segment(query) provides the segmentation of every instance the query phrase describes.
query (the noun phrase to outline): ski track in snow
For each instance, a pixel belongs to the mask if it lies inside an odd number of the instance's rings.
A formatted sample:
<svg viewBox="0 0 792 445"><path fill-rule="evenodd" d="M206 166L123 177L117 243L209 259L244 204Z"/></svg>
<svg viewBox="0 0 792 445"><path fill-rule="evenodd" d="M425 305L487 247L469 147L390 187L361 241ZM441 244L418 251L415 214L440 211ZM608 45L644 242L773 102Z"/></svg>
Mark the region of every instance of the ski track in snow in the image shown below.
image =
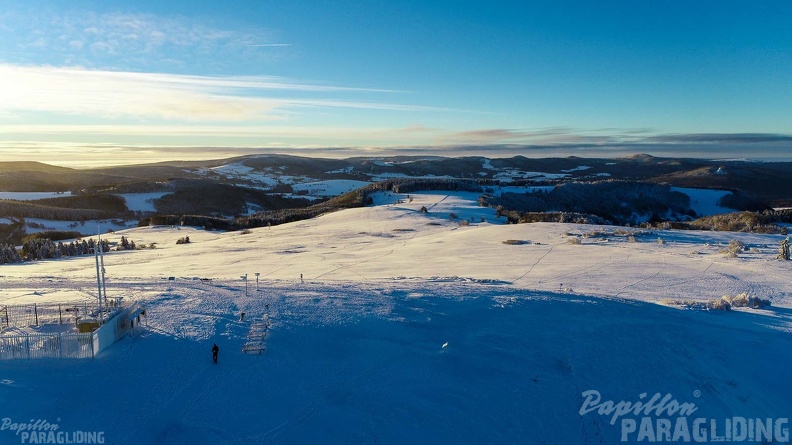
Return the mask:
<svg viewBox="0 0 792 445"><path fill-rule="evenodd" d="M546 257L551 253L556 246L554 245L553 245L542 255L533 263L525 273L514 280L512 281L516 282L521 280L531 273L536 266Z"/></svg>

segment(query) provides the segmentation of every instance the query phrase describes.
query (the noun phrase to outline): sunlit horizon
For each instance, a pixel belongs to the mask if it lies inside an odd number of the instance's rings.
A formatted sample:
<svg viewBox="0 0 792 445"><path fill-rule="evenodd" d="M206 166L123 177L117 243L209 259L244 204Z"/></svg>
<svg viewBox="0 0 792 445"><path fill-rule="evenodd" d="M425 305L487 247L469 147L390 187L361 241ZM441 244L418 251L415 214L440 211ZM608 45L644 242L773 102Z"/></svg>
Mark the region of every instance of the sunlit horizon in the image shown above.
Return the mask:
<svg viewBox="0 0 792 445"><path fill-rule="evenodd" d="M366 147L237 147L152 146L108 147L104 146L90 147L76 145L68 148L62 147L56 149L41 147L39 154L30 155L31 149L16 150L0 146L0 162L38 162L54 166L81 169L116 167L162 163L222 161L240 157L283 155L311 158L344 159L360 157L369 158L382 158L399 156L422 157L481 157L493 159L520 156L537 159L575 157L579 158L618 159L647 154L660 158L693 158L720 161L769 162L792 162L791 158L774 156L770 153L763 156L740 156L738 149L730 155L725 153L717 157L707 153L680 153L673 150L663 151L647 147L619 148L605 147L598 149L586 149L584 154L573 150L563 151L556 147L490 147L485 150L480 147L389 147L385 149Z"/></svg>

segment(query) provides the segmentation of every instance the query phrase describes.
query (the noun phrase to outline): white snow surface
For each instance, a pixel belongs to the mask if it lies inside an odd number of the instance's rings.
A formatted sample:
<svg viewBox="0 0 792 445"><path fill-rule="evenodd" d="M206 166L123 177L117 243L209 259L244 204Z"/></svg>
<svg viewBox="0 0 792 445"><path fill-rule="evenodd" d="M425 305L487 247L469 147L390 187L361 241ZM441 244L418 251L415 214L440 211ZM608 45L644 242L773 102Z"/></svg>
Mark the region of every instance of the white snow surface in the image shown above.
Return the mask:
<svg viewBox="0 0 792 445"><path fill-rule="evenodd" d="M131 225L137 225L137 221L130 221L123 224L116 224L109 220L88 220L79 222L55 220L50 220L35 218L25 218L27 225L25 229L27 233L36 233L44 231L75 231L85 235L95 234L99 230L104 231L110 229L115 230L124 229ZM30 225L35 223L36 227Z"/></svg>
<svg viewBox="0 0 792 445"><path fill-rule="evenodd" d="M570 176L568 173L558 173L536 172L527 172L514 169L505 169L493 175L493 179L508 180L519 179L547 180L564 178Z"/></svg>
<svg viewBox="0 0 792 445"><path fill-rule="evenodd" d="M554 224L499 225L491 209L477 208L473 193L376 194L374 206L331 213L311 220L243 232L211 232L188 227L163 226L134 228L103 235L115 243L123 234L139 245L157 243L156 249L111 252L105 255L109 294L143 302L147 309L147 330L141 335L124 339L93 360L25 360L0 362L0 415L18 423L43 418L67 431L103 431L107 443L470 443L620 443L621 426L595 411L580 415L583 391L597 389L605 400L638 402L640 393L671 395L676 400L697 405L693 418L770 417L790 417L792 384L783 371L792 365L792 267L774 258L781 235L685 231L653 231L597 226ZM96 286L94 257L0 266L0 303L89 298ZM665 299L713 299L742 292L772 300L773 307L722 312L683 310L653 303ZM265 354L252 356L240 352L252 320L267 312L273 320ZM736 258L728 258L720 251L734 238L750 247ZM0 429L0 443L20 443L12 431ZM210 361L212 343L220 345L219 365ZM463 225L447 217L452 212L474 223ZM176 240L188 235L192 243L176 245ZM581 244L569 244L569 237L580 237ZM249 276L247 293L240 275Z"/></svg>
<svg viewBox="0 0 792 445"><path fill-rule="evenodd" d="M371 175L371 179L375 182L380 181L391 179L405 178L414 179L454 179L454 176L444 175L436 175L416 176L408 175L403 173L389 172L385 172L383 173L375 174Z"/></svg>
<svg viewBox="0 0 792 445"><path fill-rule="evenodd" d="M273 187L279 183L285 183L289 184L297 180L306 180L306 178L295 177L283 174L285 167L281 167L278 172L271 168L267 168L261 171L245 165L241 162L235 162L212 168L198 170L198 173L204 175L215 174L230 178L237 182L249 182L251 186L268 189Z"/></svg>
<svg viewBox="0 0 792 445"><path fill-rule="evenodd" d="M73 194L70 192L0 192L0 199L23 200L37 200L42 199L62 197L70 196Z"/></svg>
<svg viewBox="0 0 792 445"><path fill-rule="evenodd" d="M578 166L571 169L562 170L562 172L566 173L570 173L578 171L583 171L593 168L589 166Z"/></svg>
<svg viewBox="0 0 792 445"><path fill-rule="evenodd" d="M307 191L310 196L337 196L370 184L370 182L353 180L326 180L324 181L319 181L295 184L292 187L295 192L302 191Z"/></svg>
<svg viewBox="0 0 792 445"><path fill-rule="evenodd" d="M717 204L720 199L725 196L732 193L727 190L701 189L693 188L672 187L671 190L681 192L690 196L690 207L700 216L710 216L718 214L729 213L736 211L730 208L722 207Z"/></svg>
<svg viewBox="0 0 792 445"><path fill-rule="evenodd" d="M150 193L136 193L124 194L118 195L125 199L127 208L132 211L137 211L152 212L157 211L152 201L154 201L169 193L170 192L154 192Z"/></svg>
<svg viewBox="0 0 792 445"><path fill-rule="evenodd" d="M254 169L245 165L241 163L237 162L215 167L208 169L217 173L225 175L234 176L244 176L254 171Z"/></svg>

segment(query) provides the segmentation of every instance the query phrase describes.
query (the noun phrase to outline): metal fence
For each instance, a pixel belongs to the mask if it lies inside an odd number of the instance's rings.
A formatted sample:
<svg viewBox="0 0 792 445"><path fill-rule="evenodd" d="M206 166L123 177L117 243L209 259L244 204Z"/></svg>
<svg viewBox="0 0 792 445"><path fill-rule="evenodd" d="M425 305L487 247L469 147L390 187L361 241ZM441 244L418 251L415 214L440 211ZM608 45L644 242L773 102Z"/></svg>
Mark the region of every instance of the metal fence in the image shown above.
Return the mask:
<svg viewBox="0 0 792 445"><path fill-rule="evenodd" d="M4 324L0 324L5 331L0 337L0 360L9 359L60 358L92 358L124 336L138 332L142 328L141 317L145 317L145 309L137 302L121 308L119 297L106 307L108 320L92 333L43 333L27 332L18 328L25 328L35 324L15 324L22 323L32 315L26 311L32 311L33 321L39 325L46 324L55 324L76 323L76 313L95 316L98 312L98 303L95 312L91 312L88 305L80 307L80 311L64 311L65 305L35 305L5 306L0 309L0 317L5 317ZM60 309L61 313L56 312L52 309ZM46 308L42 312L38 312L42 308Z"/></svg>
<svg viewBox="0 0 792 445"><path fill-rule="evenodd" d="M70 333L68 334L39 334L5 335L0 336L0 359L51 358L92 358L94 354L93 333Z"/></svg>
<svg viewBox="0 0 792 445"><path fill-rule="evenodd" d="M61 303L10 305L0 306L0 328L39 326L43 324L76 324L77 317L96 316L100 313L98 301L90 300L73 303ZM107 298L102 309L109 312L119 307L121 298Z"/></svg>

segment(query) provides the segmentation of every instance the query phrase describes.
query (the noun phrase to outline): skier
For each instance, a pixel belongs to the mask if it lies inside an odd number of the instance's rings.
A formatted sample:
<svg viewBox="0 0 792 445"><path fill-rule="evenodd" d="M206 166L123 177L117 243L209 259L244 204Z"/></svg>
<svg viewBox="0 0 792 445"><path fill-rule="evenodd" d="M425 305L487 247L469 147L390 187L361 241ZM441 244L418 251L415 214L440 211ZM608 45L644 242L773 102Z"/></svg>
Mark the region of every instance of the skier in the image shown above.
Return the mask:
<svg viewBox="0 0 792 445"><path fill-rule="evenodd" d="M216 345L218 344L214 344L212 348L212 353L213 361L216 365L218 361L218 357L219 347Z"/></svg>

